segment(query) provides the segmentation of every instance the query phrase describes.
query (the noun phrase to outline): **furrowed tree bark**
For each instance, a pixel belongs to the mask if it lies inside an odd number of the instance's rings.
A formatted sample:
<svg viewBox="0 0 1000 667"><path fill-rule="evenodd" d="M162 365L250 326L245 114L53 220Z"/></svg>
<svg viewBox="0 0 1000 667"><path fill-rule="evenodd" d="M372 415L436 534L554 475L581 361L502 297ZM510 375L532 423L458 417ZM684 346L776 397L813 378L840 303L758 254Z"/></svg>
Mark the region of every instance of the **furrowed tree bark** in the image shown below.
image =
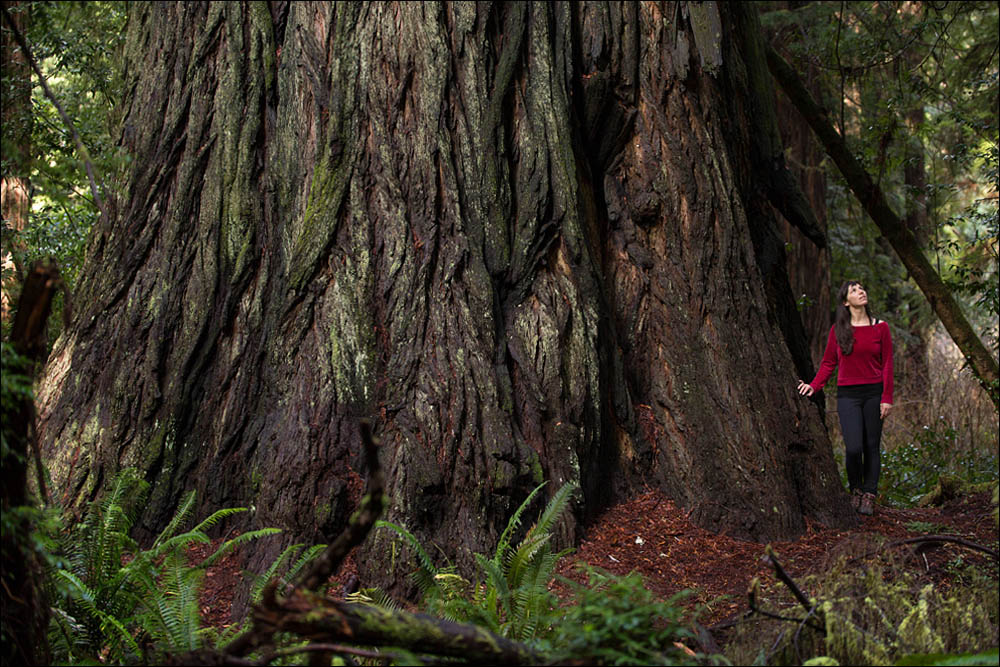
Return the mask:
<svg viewBox="0 0 1000 667"><path fill-rule="evenodd" d="M563 541L575 540L577 524L646 483L667 490L700 524L760 541L796 535L809 517L840 526L854 521L818 413L794 393L797 371L788 345L796 326L772 204L775 143L757 141L755 118L774 111L751 102L763 87L773 97L755 17L715 3L138 3L131 6L125 61L130 94L121 141L136 158L93 239L92 260L74 301L85 307L55 349L42 389L45 441L53 473L69 503L89 498L119 467L135 465L155 484L143 525L148 532L167 519L184 490L195 487L206 506L253 504L253 523L286 528L288 539L326 541L343 527L358 502L365 470L356 425L365 416L378 425L390 521L403 523L427 545L436 543L459 568L473 565L472 552L490 552L509 515L541 480L581 485L573 518L563 526ZM358 556L363 578L384 585L396 577L382 568L390 536L378 531ZM257 550L249 567L270 563L282 545Z"/></svg>
<svg viewBox="0 0 1000 667"><path fill-rule="evenodd" d="M1000 373L997 362L973 330L959 305L925 256L915 236L888 204L881 190L851 153L840 135L826 118L826 114L802 85L796 74L773 48L768 47L767 60L770 70L784 91L810 125L867 212L896 252L996 406L1000 409Z"/></svg>

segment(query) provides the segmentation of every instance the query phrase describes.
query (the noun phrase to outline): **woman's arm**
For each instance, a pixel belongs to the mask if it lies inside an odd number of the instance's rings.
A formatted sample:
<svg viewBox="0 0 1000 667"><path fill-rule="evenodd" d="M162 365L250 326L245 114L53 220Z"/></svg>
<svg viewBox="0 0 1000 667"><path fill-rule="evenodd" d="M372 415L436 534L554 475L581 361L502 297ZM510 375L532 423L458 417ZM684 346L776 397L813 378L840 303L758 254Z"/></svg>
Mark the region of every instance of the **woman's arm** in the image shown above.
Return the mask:
<svg viewBox="0 0 1000 667"><path fill-rule="evenodd" d="M799 389L800 394L811 396L815 391L819 391L825 384L831 375L837 364L839 347L836 340L834 329L835 328L831 327L825 352L818 371L812 382L806 383L800 380Z"/></svg>
<svg viewBox="0 0 1000 667"><path fill-rule="evenodd" d="M878 325L881 329L882 377L883 391L881 399L881 414L884 419L892 405L894 393L894 379L893 346L889 325L883 321Z"/></svg>

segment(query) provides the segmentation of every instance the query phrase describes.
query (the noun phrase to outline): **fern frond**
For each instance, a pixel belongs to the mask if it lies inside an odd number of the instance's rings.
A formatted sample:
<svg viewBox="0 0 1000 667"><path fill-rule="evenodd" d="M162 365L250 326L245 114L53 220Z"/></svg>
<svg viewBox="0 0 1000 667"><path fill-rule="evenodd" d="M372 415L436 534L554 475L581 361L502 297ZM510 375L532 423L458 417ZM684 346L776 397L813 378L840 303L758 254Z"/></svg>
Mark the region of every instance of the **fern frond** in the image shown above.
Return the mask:
<svg viewBox="0 0 1000 667"><path fill-rule="evenodd" d="M513 589L518 587L522 582L525 572L531 567L534 560L542 551L548 548L551 535L547 534L528 535L519 545L517 549L510 552L505 568L505 572L509 586Z"/></svg>
<svg viewBox="0 0 1000 667"><path fill-rule="evenodd" d="M78 576L71 572L66 570L58 570L55 574L65 580L70 584L69 590L74 599L92 604L97 597L94 593Z"/></svg>
<svg viewBox="0 0 1000 667"><path fill-rule="evenodd" d="M100 610L95 610L97 616L100 620L102 633L114 643L120 645L124 645L131 649L135 655L140 655L141 651L138 646L133 636L133 633L128 630L122 622L113 616Z"/></svg>
<svg viewBox="0 0 1000 667"><path fill-rule="evenodd" d="M193 512L194 504L196 497L196 493L193 489L185 496L170 522L166 526L153 543L152 548L155 549L167 540L172 537L182 524L188 520Z"/></svg>
<svg viewBox="0 0 1000 667"><path fill-rule="evenodd" d="M257 539L264 537L281 533L281 529L275 528L263 528L244 533L225 542L213 553L200 563L196 567L205 568L211 566L218 560L236 548Z"/></svg>
<svg viewBox="0 0 1000 667"><path fill-rule="evenodd" d="M502 566L504 560L510 545L510 541L514 533L520 525L521 516L527 509L534 498L541 490L547 482L543 482L533 489L510 518L507 525L498 542L493 560L498 567Z"/></svg>
<svg viewBox="0 0 1000 667"><path fill-rule="evenodd" d="M276 575L276 574L285 562L292 559L303 548L303 544L299 543L289 545L278 555L265 572L259 575L250 574L254 582L251 588L251 601L255 603L259 602L264 588Z"/></svg>
<svg viewBox="0 0 1000 667"><path fill-rule="evenodd" d="M483 606L495 612L498 619L502 613L505 618L510 618L512 612L511 603L511 594L507 579L501 568L493 560L488 560L480 554L475 554L476 561L486 574L486 594Z"/></svg>
<svg viewBox="0 0 1000 667"><path fill-rule="evenodd" d="M415 551L422 566L433 575L437 573L437 569L431 560L429 556L415 536L406 529L398 525L388 521L382 520L377 520L375 526L376 529L381 528L388 528L394 531L408 543Z"/></svg>
<svg viewBox="0 0 1000 667"><path fill-rule="evenodd" d="M156 641L158 645L172 653L190 652L200 648L200 617L198 607L198 596L203 574L201 570L187 566L181 552L173 552L165 562L161 588L147 591L148 596L143 602L146 612L139 619L142 626Z"/></svg>
<svg viewBox="0 0 1000 667"><path fill-rule="evenodd" d="M192 530L199 531L206 531L223 519L236 514L248 511L249 508L241 507L235 508L225 508L216 511L196 525Z"/></svg>
<svg viewBox="0 0 1000 667"><path fill-rule="evenodd" d="M538 520L535 524L528 532L528 536L535 535L544 535L550 533L555 523L568 506L573 493L579 486L573 482L567 482L555 493L546 506Z"/></svg>
<svg viewBox="0 0 1000 667"><path fill-rule="evenodd" d="M165 555L182 551L195 543L205 544L212 542L204 532L195 530L191 530L168 538L163 542L150 550L153 560L156 560Z"/></svg>
<svg viewBox="0 0 1000 667"><path fill-rule="evenodd" d="M86 628L71 615L64 610L57 607L52 607L49 627L47 631L47 636L54 664L64 664L79 663L87 645L85 640Z"/></svg>
<svg viewBox="0 0 1000 667"><path fill-rule="evenodd" d="M344 598L349 602L367 605L382 609L393 611L397 611L401 609L400 604L381 589L376 587L364 588L348 595Z"/></svg>
<svg viewBox="0 0 1000 667"><path fill-rule="evenodd" d="M303 552L292 566L288 568L287 572L283 575L282 580L288 582L293 581L301 570L315 559L320 554L324 551L327 545L323 544L318 544L310 547Z"/></svg>

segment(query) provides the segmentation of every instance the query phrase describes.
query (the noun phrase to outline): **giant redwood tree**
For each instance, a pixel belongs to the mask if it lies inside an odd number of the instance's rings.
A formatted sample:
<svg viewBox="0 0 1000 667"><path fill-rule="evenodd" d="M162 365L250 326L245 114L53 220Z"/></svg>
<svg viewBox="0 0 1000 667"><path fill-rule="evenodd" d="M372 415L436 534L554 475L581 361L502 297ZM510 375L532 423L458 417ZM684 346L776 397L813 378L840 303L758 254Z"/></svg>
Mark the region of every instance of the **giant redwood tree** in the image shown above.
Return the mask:
<svg viewBox="0 0 1000 667"><path fill-rule="evenodd" d="M324 541L347 521L364 474L357 423L371 416L381 439L390 517L464 564L469 550L489 550L511 511L538 482L579 482L576 522L643 485L662 488L704 526L763 541L802 532L807 515L830 524L852 520L818 409L795 394L795 379L811 372L807 343L792 300L775 209L823 244L785 167L757 18L749 3L481 3L179 2L132 4L124 58L128 95L122 112L121 142L132 157L93 236L88 267L75 297L76 318L50 357L41 394L44 445L66 500L85 499L121 466L137 466L154 485L144 524L149 530L168 518L183 491L194 488L205 505L253 505L255 524L283 527L297 539Z"/></svg>

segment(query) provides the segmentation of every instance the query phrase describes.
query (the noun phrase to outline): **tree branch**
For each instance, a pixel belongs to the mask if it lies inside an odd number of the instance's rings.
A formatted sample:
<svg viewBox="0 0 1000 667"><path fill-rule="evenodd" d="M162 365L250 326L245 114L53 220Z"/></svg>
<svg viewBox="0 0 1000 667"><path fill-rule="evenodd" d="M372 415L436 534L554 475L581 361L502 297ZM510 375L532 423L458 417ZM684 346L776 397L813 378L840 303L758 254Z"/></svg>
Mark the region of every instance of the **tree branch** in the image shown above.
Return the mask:
<svg viewBox="0 0 1000 667"><path fill-rule="evenodd" d="M538 664L543 658L525 645L503 638L475 625L463 624L399 610L391 610L369 605L329 599L307 591L296 591L276 607L255 606L253 615L255 630L271 633L289 632L314 642L323 643L345 641L366 646L394 646L413 652L461 658L468 662L492 664Z"/></svg>
<svg viewBox="0 0 1000 667"><path fill-rule="evenodd" d="M756 597L758 581L754 579L747 593L749 607L754 612L778 620L808 625L821 633L825 633L825 629L814 621L811 621L812 612L810 611L805 618L785 616L768 611L758 606Z"/></svg>
<svg viewBox="0 0 1000 667"><path fill-rule="evenodd" d="M917 239L889 205L882 191L848 148L845 141L828 120L825 112L813 99L802 83L797 74L771 46L766 45L767 62L773 76L793 104L803 116L841 172L853 192L899 257L964 356L996 407L1000 410L1000 372L998 364L974 331L950 291L924 255Z"/></svg>
<svg viewBox="0 0 1000 667"><path fill-rule="evenodd" d="M885 546L888 548L910 544L950 542L958 544L965 547L985 553L1000 561L1000 553L988 547L969 541L957 536L951 535L928 535L923 536L894 541Z"/></svg>
<svg viewBox="0 0 1000 667"><path fill-rule="evenodd" d="M777 559L775 554L770 545L768 545L765 550L764 562L772 566L779 580L786 585L807 613L811 614L814 610L814 606L811 600L804 593L785 570Z"/></svg>

